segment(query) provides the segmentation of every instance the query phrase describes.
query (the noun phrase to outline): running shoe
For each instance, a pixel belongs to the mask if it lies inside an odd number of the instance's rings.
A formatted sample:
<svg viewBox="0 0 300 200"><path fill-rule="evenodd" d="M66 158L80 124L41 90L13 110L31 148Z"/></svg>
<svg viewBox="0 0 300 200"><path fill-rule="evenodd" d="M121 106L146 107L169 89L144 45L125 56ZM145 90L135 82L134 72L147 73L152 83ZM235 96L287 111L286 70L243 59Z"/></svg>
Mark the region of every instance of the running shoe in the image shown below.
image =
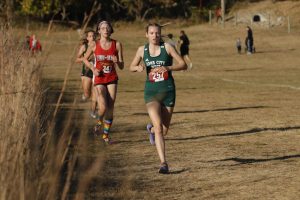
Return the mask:
<svg viewBox="0 0 300 200"><path fill-rule="evenodd" d="M89 113L92 118L95 119L97 118L97 114L95 112L91 111L89 112L91 113Z"/></svg>
<svg viewBox="0 0 300 200"><path fill-rule="evenodd" d="M110 144L110 139L109 134L103 134L102 137L104 141L106 144Z"/></svg>
<svg viewBox="0 0 300 200"><path fill-rule="evenodd" d="M149 140L151 144L151 145L155 145L155 134L151 132L151 127L152 129L153 125L149 123L148 125L147 123L147 131L149 135Z"/></svg>
<svg viewBox="0 0 300 200"><path fill-rule="evenodd" d="M88 98L83 94L82 95L82 101L85 102Z"/></svg>
<svg viewBox="0 0 300 200"><path fill-rule="evenodd" d="M165 162L160 165L159 173L162 174L168 174L169 172L168 164Z"/></svg>

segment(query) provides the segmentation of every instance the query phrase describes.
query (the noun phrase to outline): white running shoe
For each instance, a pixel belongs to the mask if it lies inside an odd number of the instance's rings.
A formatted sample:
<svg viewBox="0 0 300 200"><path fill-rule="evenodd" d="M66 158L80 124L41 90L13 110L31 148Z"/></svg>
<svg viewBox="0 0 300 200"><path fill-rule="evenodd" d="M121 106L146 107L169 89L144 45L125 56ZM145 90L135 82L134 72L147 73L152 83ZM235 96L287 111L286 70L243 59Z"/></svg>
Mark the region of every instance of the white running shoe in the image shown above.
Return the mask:
<svg viewBox="0 0 300 200"><path fill-rule="evenodd" d="M83 93L82 96L82 101L86 101L88 99Z"/></svg>
<svg viewBox="0 0 300 200"><path fill-rule="evenodd" d="M89 112L91 113L89 113L92 118L95 119L97 118L97 114L91 111Z"/></svg>

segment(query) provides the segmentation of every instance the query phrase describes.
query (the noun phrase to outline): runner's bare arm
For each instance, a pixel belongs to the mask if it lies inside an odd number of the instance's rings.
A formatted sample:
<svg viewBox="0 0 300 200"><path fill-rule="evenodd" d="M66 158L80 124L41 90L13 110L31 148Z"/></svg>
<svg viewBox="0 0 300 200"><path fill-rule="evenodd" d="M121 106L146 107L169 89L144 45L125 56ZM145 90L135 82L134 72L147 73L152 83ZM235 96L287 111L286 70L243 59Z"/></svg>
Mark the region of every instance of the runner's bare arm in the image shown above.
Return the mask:
<svg viewBox="0 0 300 200"><path fill-rule="evenodd" d="M89 47L86 52L83 58L82 57L82 62L88 67L89 67L92 71L94 67L93 66L88 60L90 56L91 56L95 49L95 46L91 46L93 47Z"/></svg>
<svg viewBox="0 0 300 200"><path fill-rule="evenodd" d="M141 72L143 71L145 67L142 61L142 64L141 62L143 57L144 47L145 46L140 46L137 51L135 56L129 68L131 72Z"/></svg>
<svg viewBox="0 0 300 200"><path fill-rule="evenodd" d="M172 64L174 65L165 67L168 71L175 71L186 70L187 68L187 66L184 60L183 59L174 48L170 44L166 43L165 42L165 46L168 54L170 55L176 60L177 64Z"/></svg>
<svg viewBox="0 0 300 200"><path fill-rule="evenodd" d="M92 70L94 75L97 76L99 75L99 70L94 67L93 64L88 61L89 58L95 50L96 46L94 45L90 47L89 47L86 52L84 58L83 56L83 60L82 60L85 65Z"/></svg>
<svg viewBox="0 0 300 200"><path fill-rule="evenodd" d="M85 50L85 45L81 45L81 47L79 48L75 62L77 63L81 63L83 61L82 57L83 59L83 53Z"/></svg>
<svg viewBox="0 0 300 200"><path fill-rule="evenodd" d="M117 41L116 46L118 53L117 61L115 63L118 67L118 68L122 70L124 67L123 54L122 45L121 43Z"/></svg>

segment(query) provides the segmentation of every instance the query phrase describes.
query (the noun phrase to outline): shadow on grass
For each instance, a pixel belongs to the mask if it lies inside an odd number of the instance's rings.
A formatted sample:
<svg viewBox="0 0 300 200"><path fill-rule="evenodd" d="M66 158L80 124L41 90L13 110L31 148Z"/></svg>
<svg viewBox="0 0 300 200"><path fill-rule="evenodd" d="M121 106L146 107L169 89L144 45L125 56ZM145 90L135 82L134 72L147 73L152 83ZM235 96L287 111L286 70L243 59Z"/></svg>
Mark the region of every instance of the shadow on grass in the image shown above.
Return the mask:
<svg viewBox="0 0 300 200"><path fill-rule="evenodd" d="M242 68L240 69L228 69L223 71L228 72L244 71L249 71L258 70L262 68Z"/></svg>
<svg viewBox="0 0 300 200"><path fill-rule="evenodd" d="M297 49L291 48L289 49L278 49L263 51L258 51L254 52L259 54L262 53L282 53L291 51L295 51Z"/></svg>
<svg viewBox="0 0 300 200"><path fill-rule="evenodd" d="M184 111L176 111L172 113L175 114L180 114L197 113L214 112L225 111L233 111L237 110L254 109L258 109L269 108L273 108L269 106L252 106L250 107L240 107L228 108L224 108L208 110L200 110ZM131 115L148 115L148 113L144 112L146 113L134 113Z"/></svg>
<svg viewBox="0 0 300 200"><path fill-rule="evenodd" d="M210 135L200 136L191 137L183 138L175 138L165 139L168 140L180 141L183 140L194 140L206 138L219 137L235 136L251 134L255 134L260 132L269 131L278 131L282 132L290 130L300 130L300 126L295 126L291 127L286 127L268 128L255 128L248 130L245 131L231 132L219 134Z"/></svg>
<svg viewBox="0 0 300 200"><path fill-rule="evenodd" d="M190 170L190 168L182 168L184 169L170 170L168 174L181 174L182 173Z"/></svg>
<svg viewBox="0 0 300 200"><path fill-rule="evenodd" d="M120 90L117 92L124 93L143 93L144 91L144 89L140 90ZM184 91L192 90L196 90L200 88L194 87L189 87L187 88L176 88L176 90L186 90Z"/></svg>
<svg viewBox="0 0 300 200"><path fill-rule="evenodd" d="M244 164L259 163L273 161L280 161L290 159L296 158L300 158L300 154L295 154L297 155L290 155L278 157L270 158L261 159L251 158L240 158L236 157L224 159L218 160L215 161L233 161L238 163L239 164ZM214 162L213 160L212 162Z"/></svg>

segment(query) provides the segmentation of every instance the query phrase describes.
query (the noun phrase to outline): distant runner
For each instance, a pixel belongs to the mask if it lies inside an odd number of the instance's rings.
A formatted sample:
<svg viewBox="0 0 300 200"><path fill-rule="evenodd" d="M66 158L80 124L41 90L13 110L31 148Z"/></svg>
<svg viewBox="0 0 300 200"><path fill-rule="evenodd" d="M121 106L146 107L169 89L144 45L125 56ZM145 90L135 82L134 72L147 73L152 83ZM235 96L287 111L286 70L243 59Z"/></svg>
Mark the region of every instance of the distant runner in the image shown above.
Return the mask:
<svg viewBox="0 0 300 200"><path fill-rule="evenodd" d="M82 99L83 101L87 100L91 95L92 97L92 102L91 109L90 113L91 117L96 118L96 104L95 90L92 84L93 75L93 71L88 67L84 64L83 63L81 74L82 86L83 90ZM81 46L79 49L77 56L76 62L78 63L82 63L83 62L83 58L88 49L95 46L95 32L92 30L90 30L85 33L85 37ZM94 57L90 56L88 59L91 64L94 64Z"/></svg>

